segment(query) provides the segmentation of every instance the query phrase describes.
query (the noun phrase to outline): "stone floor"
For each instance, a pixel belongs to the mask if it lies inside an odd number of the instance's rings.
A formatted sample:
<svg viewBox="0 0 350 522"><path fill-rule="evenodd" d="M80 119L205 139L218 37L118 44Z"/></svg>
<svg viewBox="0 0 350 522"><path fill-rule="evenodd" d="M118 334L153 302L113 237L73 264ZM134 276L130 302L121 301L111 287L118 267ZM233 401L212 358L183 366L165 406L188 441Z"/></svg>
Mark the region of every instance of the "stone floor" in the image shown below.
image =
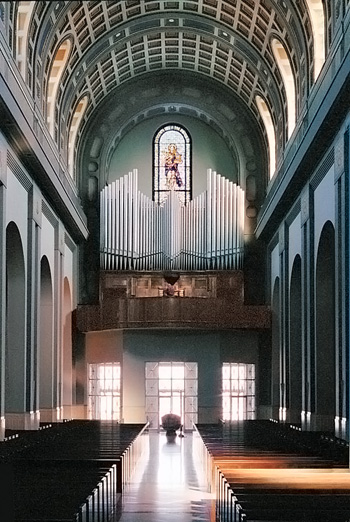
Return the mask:
<svg viewBox="0 0 350 522"><path fill-rule="evenodd" d="M200 465L196 460L193 450L193 439L191 433L185 433L183 439L177 436L174 441L169 441L164 433L151 432L149 439L149 454L143 456L139 462L130 484L126 487L122 496L121 515L120 522L215 522L215 508L214 495L208 492L203 474Z"/></svg>

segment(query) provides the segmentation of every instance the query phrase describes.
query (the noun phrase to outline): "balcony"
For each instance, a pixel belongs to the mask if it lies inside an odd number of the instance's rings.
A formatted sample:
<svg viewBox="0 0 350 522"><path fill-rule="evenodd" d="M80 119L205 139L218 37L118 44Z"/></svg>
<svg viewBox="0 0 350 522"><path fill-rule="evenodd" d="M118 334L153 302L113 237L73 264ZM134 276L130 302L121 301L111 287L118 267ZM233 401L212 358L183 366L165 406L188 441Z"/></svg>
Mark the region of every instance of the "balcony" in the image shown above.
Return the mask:
<svg viewBox="0 0 350 522"><path fill-rule="evenodd" d="M271 324L271 314L268 306L244 305L244 292L243 271L205 272L192 272L172 274L135 272L102 272L100 279L100 301L98 305L78 305L76 315L76 323L79 331L84 332L112 329L159 328L246 329L254 330L269 329Z"/></svg>

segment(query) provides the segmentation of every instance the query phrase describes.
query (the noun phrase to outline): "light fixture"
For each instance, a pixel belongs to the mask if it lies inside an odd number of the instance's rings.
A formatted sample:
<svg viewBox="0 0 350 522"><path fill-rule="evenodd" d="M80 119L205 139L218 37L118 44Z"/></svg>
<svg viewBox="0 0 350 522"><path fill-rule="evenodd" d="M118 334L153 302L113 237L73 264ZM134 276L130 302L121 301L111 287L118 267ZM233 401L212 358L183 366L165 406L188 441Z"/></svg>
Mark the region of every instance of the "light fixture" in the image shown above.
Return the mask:
<svg viewBox="0 0 350 522"><path fill-rule="evenodd" d="M222 35L225 37L229 36L228 35L228 33L224 32L222 32Z"/></svg>
<svg viewBox="0 0 350 522"><path fill-rule="evenodd" d="M172 23L175 21L172 17L170 20L169 18L169 22Z"/></svg>

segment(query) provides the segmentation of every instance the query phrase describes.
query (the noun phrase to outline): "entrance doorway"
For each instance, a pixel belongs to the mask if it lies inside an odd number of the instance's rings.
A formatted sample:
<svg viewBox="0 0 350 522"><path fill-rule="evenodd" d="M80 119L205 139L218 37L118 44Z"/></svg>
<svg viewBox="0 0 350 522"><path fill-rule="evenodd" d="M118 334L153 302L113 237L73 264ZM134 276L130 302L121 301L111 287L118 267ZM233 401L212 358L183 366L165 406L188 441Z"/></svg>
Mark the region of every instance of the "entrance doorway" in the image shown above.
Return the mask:
<svg viewBox="0 0 350 522"><path fill-rule="evenodd" d="M193 424L198 422L198 374L197 363L191 362L147 362L145 368L146 376L146 416L151 428L159 429L161 425L161 417L168 413L173 413L179 415L185 430L193 430Z"/></svg>
<svg viewBox="0 0 350 522"><path fill-rule="evenodd" d="M121 402L120 398L121 382L121 376L120 363L103 363L99 364L89 364L89 379L88 388L89 392L88 403L88 407L89 419L102 420L120 420L120 408Z"/></svg>

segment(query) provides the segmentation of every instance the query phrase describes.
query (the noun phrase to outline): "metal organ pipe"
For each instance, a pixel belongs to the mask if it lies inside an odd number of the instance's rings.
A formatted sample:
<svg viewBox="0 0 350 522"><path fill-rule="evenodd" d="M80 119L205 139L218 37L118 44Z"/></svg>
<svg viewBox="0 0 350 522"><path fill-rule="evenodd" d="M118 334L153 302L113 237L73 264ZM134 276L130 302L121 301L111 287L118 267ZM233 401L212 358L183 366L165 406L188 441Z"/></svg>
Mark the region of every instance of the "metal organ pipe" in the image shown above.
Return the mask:
<svg viewBox="0 0 350 522"><path fill-rule="evenodd" d="M207 173L207 190L184 206L180 201L175 190L169 191L168 197L162 205L157 204L138 190L138 174L136 169L105 187L101 192L100 200L101 222L100 230L101 236L101 266L107 270L173 270L234 269L241 268L243 259L245 198L244 192L239 186L208 168Z"/></svg>

